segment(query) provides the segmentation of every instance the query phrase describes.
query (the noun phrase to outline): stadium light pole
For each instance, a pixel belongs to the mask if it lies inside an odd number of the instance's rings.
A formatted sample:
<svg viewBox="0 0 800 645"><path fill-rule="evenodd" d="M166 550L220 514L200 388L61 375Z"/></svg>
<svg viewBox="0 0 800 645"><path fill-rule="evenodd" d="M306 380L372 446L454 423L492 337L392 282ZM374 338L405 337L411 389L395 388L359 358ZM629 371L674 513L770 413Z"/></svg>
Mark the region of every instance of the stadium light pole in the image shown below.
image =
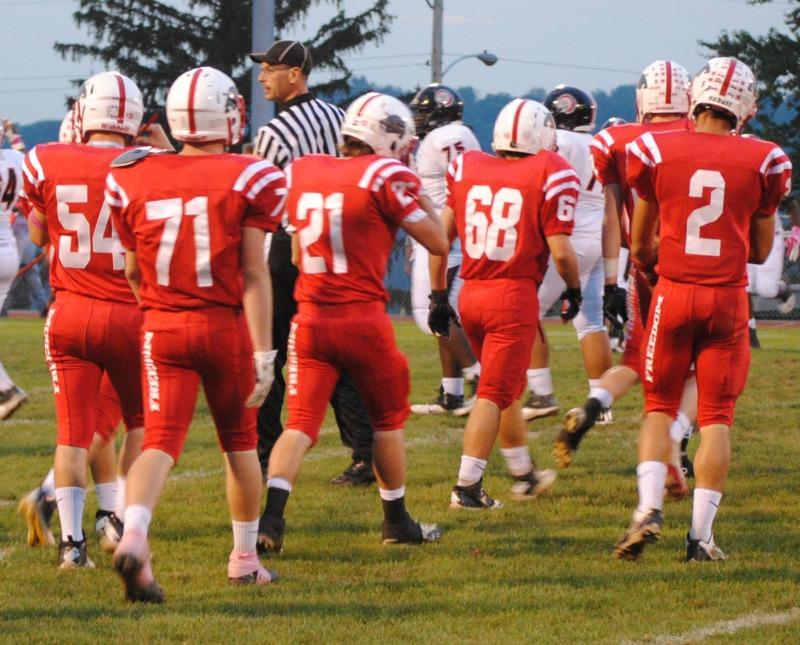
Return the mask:
<svg viewBox="0 0 800 645"><path fill-rule="evenodd" d="M444 0L426 0L433 11L432 53L431 56L431 83L441 83L443 75L442 70L443 44L443 4Z"/></svg>
<svg viewBox="0 0 800 645"><path fill-rule="evenodd" d="M252 41L252 47L251 51L260 52L266 51L274 41L275 0L253 0ZM251 135L256 132L258 128L267 123L274 115L274 104L265 99L261 85L258 81L261 66L257 64L253 64L251 75L251 100L250 111Z"/></svg>
<svg viewBox="0 0 800 645"><path fill-rule="evenodd" d="M498 61L498 57L494 54L485 50L479 53L461 56L450 63L444 70L441 75L442 79L453 66L462 61L471 58L476 58L482 62L485 66L492 66Z"/></svg>

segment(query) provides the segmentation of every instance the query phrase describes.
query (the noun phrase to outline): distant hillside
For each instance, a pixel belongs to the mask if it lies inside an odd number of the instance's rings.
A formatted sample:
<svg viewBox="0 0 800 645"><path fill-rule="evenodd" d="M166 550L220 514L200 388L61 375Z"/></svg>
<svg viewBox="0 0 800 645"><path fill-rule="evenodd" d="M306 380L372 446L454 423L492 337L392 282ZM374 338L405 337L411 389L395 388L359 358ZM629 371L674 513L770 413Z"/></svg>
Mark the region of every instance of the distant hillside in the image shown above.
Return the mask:
<svg viewBox="0 0 800 645"><path fill-rule="evenodd" d="M25 142L28 149L38 144L57 141L59 128L61 122L54 120L48 120L44 121L39 121L31 124L18 126L19 131Z"/></svg>

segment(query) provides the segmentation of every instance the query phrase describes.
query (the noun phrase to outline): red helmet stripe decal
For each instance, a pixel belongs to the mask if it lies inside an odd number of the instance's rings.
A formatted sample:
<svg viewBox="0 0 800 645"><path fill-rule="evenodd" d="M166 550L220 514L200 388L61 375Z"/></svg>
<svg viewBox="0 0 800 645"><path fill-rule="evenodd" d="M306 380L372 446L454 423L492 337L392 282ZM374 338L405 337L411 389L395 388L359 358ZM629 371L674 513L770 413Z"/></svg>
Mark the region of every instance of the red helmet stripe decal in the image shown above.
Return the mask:
<svg viewBox="0 0 800 645"><path fill-rule="evenodd" d="M199 78L203 71L203 68L196 69L190 82L188 102L188 113L190 134L195 134L196 130L195 116L194 112L195 94L196 89Z"/></svg>
<svg viewBox="0 0 800 645"><path fill-rule="evenodd" d="M512 128L511 139L511 144L516 146L517 141L518 129L520 117L522 110L526 104L528 100L521 99L517 107L514 115Z"/></svg>
<svg viewBox="0 0 800 645"><path fill-rule="evenodd" d="M358 112L357 116L361 116L369 103L380 95L379 93L375 93L367 99L361 106Z"/></svg>
<svg viewBox="0 0 800 645"><path fill-rule="evenodd" d="M117 123L122 124L124 121L126 110L126 93L124 79L119 75L114 75L117 81L118 87L119 101L118 108Z"/></svg>
<svg viewBox="0 0 800 645"><path fill-rule="evenodd" d="M736 67L736 60L731 58L730 63L720 91L720 95L724 97L727 93Z"/></svg>
<svg viewBox="0 0 800 645"><path fill-rule="evenodd" d="M666 99L668 103L672 104L672 89L673 73L671 61L666 61L665 65L666 69Z"/></svg>

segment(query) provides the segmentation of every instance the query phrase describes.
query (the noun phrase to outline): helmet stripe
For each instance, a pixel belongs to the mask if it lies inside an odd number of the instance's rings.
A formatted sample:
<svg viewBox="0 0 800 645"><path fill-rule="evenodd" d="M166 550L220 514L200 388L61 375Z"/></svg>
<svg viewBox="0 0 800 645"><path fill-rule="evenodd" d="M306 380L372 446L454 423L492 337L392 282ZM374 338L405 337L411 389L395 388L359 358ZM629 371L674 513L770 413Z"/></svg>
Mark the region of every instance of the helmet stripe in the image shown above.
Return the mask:
<svg viewBox="0 0 800 645"><path fill-rule="evenodd" d="M203 71L203 68L197 68L190 82L188 101L188 114L190 134L196 134L196 126L194 110L195 98L195 92L199 78Z"/></svg>
<svg viewBox="0 0 800 645"><path fill-rule="evenodd" d="M361 116L369 103L380 95L379 93L375 92L373 95L368 98L367 99L361 106L358 111L357 116Z"/></svg>
<svg viewBox="0 0 800 645"><path fill-rule="evenodd" d="M512 129L511 138L511 142L510 142L513 147L516 147L517 143L518 129L520 117L522 110L527 103L527 99L520 99L520 103L518 105L514 115Z"/></svg>
<svg viewBox="0 0 800 645"><path fill-rule="evenodd" d="M730 59L730 63L720 91L720 95L724 97L727 93L736 67L736 59Z"/></svg>
<svg viewBox="0 0 800 645"><path fill-rule="evenodd" d="M671 61L666 61L665 65L666 69L666 79L665 96L667 103L672 104L672 90L673 74L672 65Z"/></svg>
<svg viewBox="0 0 800 645"><path fill-rule="evenodd" d="M118 108L117 123L122 124L124 121L126 110L126 94L124 80L118 73L115 77L117 81L118 87L119 101Z"/></svg>

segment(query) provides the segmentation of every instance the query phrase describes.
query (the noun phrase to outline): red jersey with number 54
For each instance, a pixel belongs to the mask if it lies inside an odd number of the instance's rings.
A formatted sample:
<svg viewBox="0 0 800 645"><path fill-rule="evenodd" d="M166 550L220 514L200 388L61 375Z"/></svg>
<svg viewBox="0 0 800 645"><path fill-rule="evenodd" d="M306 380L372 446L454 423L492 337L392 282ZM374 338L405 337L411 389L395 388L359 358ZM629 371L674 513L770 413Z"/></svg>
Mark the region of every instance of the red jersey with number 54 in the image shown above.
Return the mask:
<svg viewBox="0 0 800 645"><path fill-rule="evenodd" d="M541 284L548 261L549 249L545 238L552 235L573 233L574 213L580 187L578 177L571 165L555 152L543 151L531 156L515 159L506 159L476 151L470 151L458 157L450 164L447 174L447 204L454 212L456 226L463 250L461 276L465 279L531 279Z"/></svg>
<svg viewBox="0 0 800 645"><path fill-rule="evenodd" d="M142 308L175 311L221 306L241 307L243 284L241 260L242 229L247 226L274 232L280 224L286 193L284 174L271 163L240 155L228 154L192 156L158 154L150 156L131 166L113 169L108 175L106 194L121 241L125 248L135 252L142 275L141 304Z"/></svg>
<svg viewBox="0 0 800 645"><path fill-rule="evenodd" d="M627 181L645 201L658 202L660 225L659 261L656 269L659 275L678 282L716 286L743 286L747 284L746 264L749 251L749 230L752 217L767 217L774 214L782 198L788 194L791 187L791 161L776 144L758 139L683 131L666 133L647 133L628 146Z"/></svg>
<svg viewBox="0 0 800 645"><path fill-rule="evenodd" d="M295 160L287 169L288 190L287 207L290 224L298 240L301 254L295 298L298 302L311 302L319 304L339 304L388 300L389 295L384 286L384 277L397 230L401 223L421 221L427 215L420 207L418 200L420 181L417 175L399 161L376 155L367 155L350 158L338 158L322 155L308 155Z"/></svg>
<svg viewBox="0 0 800 645"><path fill-rule="evenodd" d="M111 210L104 201L105 180L111 162L123 152L123 148L55 143L36 146L26 155L23 165L23 198L45 216L48 234L53 250L50 273L51 285L54 291L64 290L98 299L130 303L136 302L124 273L124 249L120 243L111 220Z"/></svg>

